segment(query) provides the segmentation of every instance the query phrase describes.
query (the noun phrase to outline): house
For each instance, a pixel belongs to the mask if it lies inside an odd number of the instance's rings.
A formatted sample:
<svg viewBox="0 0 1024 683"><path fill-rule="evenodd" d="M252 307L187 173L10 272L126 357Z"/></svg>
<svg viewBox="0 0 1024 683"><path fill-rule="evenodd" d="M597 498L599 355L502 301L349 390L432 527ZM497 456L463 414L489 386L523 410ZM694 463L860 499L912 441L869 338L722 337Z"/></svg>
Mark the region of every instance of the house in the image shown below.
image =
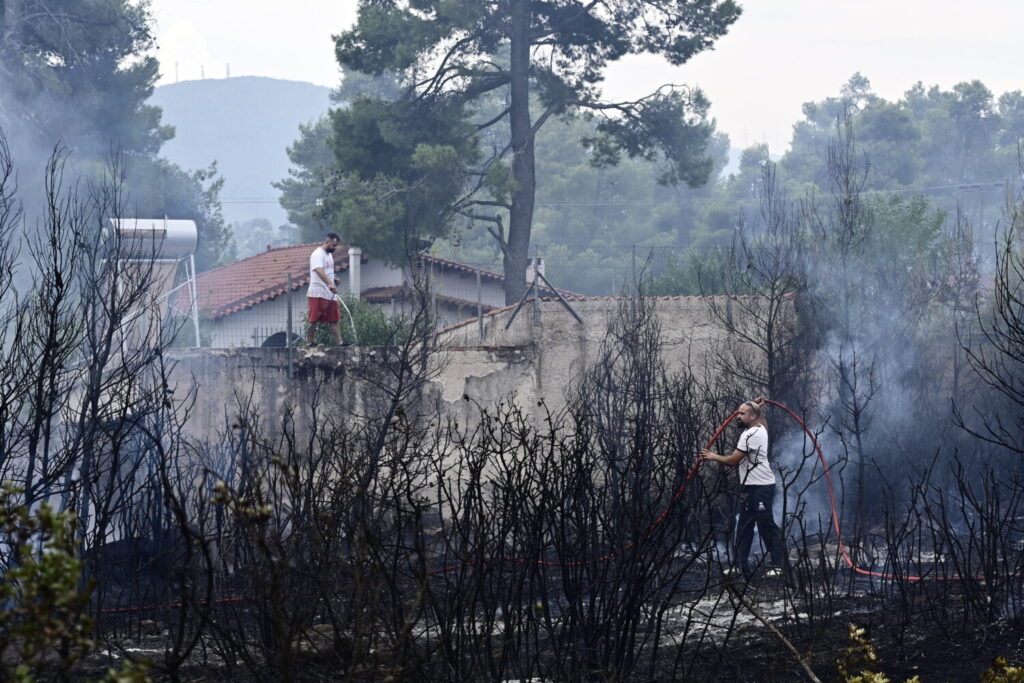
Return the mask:
<svg viewBox="0 0 1024 683"><path fill-rule="evenodd" d="M260 254L199 274L196 278L196 292L200 321L201 344L217 348L283 345L290 327L293 335L302 335L306 317L306 292L309 282L309 255L319 244L312 243L268 249ZM341 295L356 292L365 300L380 307L390 315L400 314L412 307L413 281L427 282L440 326L446 326L505 306L504 275L468 265L427 255L419 255L414 266L401 268L362 253L360 248L340 246L334 254L335 272ZM556 292L542 285L542 296L553 296ZM533 273L534 266L543 273L542 258L527 271Z"/></svg>

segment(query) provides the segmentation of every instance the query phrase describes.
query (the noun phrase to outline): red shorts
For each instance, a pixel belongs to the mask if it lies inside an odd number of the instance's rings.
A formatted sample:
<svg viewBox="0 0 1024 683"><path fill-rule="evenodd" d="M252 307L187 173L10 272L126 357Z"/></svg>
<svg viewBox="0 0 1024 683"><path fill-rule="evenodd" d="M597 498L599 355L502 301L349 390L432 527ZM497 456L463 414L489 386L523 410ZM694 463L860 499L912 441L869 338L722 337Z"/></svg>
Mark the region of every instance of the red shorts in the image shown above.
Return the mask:
<svg viewBox="0 0 1024 683"><path fill-rule="evenodd" d="M335 323L340 321L340 310L337 300L312 297L307 297L308 307L308 321L312 323L316 322Z"/></svg>

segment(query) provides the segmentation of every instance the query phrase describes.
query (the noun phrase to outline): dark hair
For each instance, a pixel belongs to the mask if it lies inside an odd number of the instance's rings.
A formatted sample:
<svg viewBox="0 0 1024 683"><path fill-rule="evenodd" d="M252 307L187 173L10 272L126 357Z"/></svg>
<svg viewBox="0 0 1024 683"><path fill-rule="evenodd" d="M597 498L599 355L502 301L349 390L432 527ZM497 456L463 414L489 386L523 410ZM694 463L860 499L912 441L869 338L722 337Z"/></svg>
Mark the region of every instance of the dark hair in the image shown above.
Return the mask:
<svg viewBox="0 0 1024 683"><path fill-rule="evenodd" d="M339 236L335 233L334 232L330 232L325 235L325 239L327 239L340 240Z"/></svg>

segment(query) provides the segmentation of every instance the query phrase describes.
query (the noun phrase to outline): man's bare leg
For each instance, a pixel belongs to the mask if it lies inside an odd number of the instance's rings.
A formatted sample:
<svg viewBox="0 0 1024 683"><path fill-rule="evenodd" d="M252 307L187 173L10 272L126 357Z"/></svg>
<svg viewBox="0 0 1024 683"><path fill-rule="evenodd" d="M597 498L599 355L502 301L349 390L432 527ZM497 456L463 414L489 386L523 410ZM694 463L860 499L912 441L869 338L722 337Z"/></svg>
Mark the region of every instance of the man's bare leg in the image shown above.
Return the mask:
<svg viewBox="0 0 1024 683"><path fill-rule="evenodd" d="M307 345L312 346L314 343L317 324L318 323L314 322L309 324L307 331L306 337Z"/></svg>
<svg viewBox="0 0 1024 683"><path fill-rule="evenodd" d="M340 322L329 323L329 329L332 336L336 345L340 345L342 340L341 336L340 327Z"/></svg>

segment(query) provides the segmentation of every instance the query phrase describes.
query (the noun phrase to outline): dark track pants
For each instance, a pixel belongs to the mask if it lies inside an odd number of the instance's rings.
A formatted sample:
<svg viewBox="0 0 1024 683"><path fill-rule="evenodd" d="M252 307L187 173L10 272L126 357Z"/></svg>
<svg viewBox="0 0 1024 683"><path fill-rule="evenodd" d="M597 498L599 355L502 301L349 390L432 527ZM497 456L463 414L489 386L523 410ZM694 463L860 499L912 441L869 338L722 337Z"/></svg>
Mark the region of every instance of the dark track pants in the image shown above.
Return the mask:
<svg viewBox="0 0 1024 683"><path fill-rule="evenodd" d="M740 510L737 526L736 557L735 561L745 574L751 574L748 557L752 543L754 526L756 524L760 537L770 553L772 565L781 566L784 559L782 544L782 534L773 517L773 503L776 485L741 485L740 502Z"/></svg>

